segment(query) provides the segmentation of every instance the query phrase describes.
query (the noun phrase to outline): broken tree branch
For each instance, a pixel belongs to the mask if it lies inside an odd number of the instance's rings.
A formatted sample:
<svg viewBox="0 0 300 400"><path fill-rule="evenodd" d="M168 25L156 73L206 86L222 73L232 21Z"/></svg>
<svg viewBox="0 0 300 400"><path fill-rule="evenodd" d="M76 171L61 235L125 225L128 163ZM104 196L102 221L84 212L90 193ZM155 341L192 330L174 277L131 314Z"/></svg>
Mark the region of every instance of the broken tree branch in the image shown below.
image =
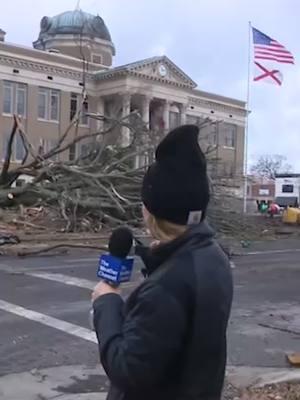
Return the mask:
<svg viewBox="0 0 300 400"><path fill-rule="evenodd" d="M18 252L18 256L23 257L37 255L39 255L43 253L46 253L59 248L71 248L88 249L92 249L102 251L107 251L108 247L103 245L104 246L99 246L84 244L79 244L61 243L63 244L59 244L51 246L46 247L41 249L28 251L20 251Z"/></svg>
<svg viewBox="0 0 300 400"><path fill-rule="evenodd" d="M12 133L16 129L21 136L25 150L28 153L23 164L10 169L6 162L6 171L2 170L0 188L0 207L25 206L43 206L56 211L59 220L65 225L59 228L68 232L91 231L97 232L104 227L110 228L126 223L138 227L142 220L140 190L144 173L148 163L153 161L155 148L161 137L159 132L148 131L138 112L134 112L123 118L108 117L98 114L89 113L88 117L104 123L103 129L98 129L86 134L70 134L73 127L79 124L80 113L77 113L54 147L42 155L37 154L30 142L30 136L25 130L21 122L16 117ZM232 231L239 225L244 232L243 218L239 215L235 220L231 213L234 196L229 192L227 180L220 175L210 177L213 198L208 214L212 221L226 233ZM63 154L72 147L82 143L87 144L84 152L78 152L77 158L73 160L63 161L66 157L62 156L59 161L53 158L59 154ZM215 156L218 146L211 146L207 143L204 149L209 164L217 166L220 160ZM130 142L126 147L122 147L118 139L122 127L128 128L131 133ZM11 183L21 174L30 177L31 181L20 187L11 187ZM200 126L200 130L216 124L206 119ZM13 138L11 138L11 150L13 147ZM220 167L221 173L225 169ZM225 204L225 199L229 205Z"/></svg>

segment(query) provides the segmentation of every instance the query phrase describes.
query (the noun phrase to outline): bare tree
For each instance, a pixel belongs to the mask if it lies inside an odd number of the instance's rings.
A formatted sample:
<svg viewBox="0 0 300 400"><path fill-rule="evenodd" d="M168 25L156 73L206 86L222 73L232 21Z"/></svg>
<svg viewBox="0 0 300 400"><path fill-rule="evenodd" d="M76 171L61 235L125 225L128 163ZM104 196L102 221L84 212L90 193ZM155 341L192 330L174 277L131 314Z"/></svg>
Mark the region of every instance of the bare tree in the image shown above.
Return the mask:
<svg viewBox="0 0 300 400"><path fill-rule="evenodd" d="M38 153L30 143L19 118L14 115L14 123L9 139L5 159L0 176L0 207L16 206L20 204L37 205L53 205L59 209L62 217L66 222L66 230L76 230L80 218L90 217L100 224L106 223L113 224L124 222L138 223L140 218L139 211L140 206L139 191L143 174L143 168L136 168L135 162L137 155L146 153L151 146L143 141L143 137L151 137L138 114L134 113L125 118L115 119L96 114L89 114L89 118L105 121L105 128L88 134L74 137L70 129L77 124L80 114L80 110L61 137L57 145L42 155ZM89 147L87 152L78 156L74 161L54 161L54 156L66 152L75 144L82 142L83 140L94 141L94 146ZM21 164L15 167L11 167L11 162L13 145L16 135L21 135L26 154ZM119 146L111 135L118 129L120 133L122 127L128 128L131 132L131 142L126 148ZM21 187L12 187L20 175L32 176L32 181Z"/></svg>
<svg viewBox="0 0 300 400"><path fill-rule="evenodd" d="M149 131L137 112L133 112L128 116L120 119L116 119L97 114L88 114L90 118L105 122L104 127L89 134L76 136L72 135L72 127L76 126L80 117L80 109L77 114L54 148L41 155L31 144L19 118L15 116L5 159L0 176L0 207L4 207L25 204L35 205L40 204L56 205L60 211L62 217L66 222L66 230L72 230L76 229L79 216L90 216L102 222L113 223L129 222L138 223L140 219L140 199L139 194L144 170L153 159L154 152L158 142L162 138L155 132ZM93 146L89 146L84 154L79 154L77 158L71 161L59 161L57 155L67 151L75 144L85 141L93 142ZM20 165L11 168L12 147L17 134L21 136L26 155ZM122 127L129 128L131 141L127 147L120 146L120 141L116 138L115 133L121 134ZM15 182L21 175L31 176L32 181L21 187L13 187ZM138 157L142 161L140 165L136 162Z"/></svg>
<svg viewBox="0 0 300 400"><path fill-rule="evenodd" d="M74 136L71 128L77 125L80 115L80 109L78 112L55 146L47 152L41 155L30 142L19 118L15 115L5 161L0 172L0 207L39 206L50 207L65 223L65 232L83 231L99 231L103 226L112 227L124 223L138 227L142 223L140 190L145 169L153 160L156 146L162 137L158 132L150 131L136 111L123 118L115 118L89 112L89 117L103 122L101 129L84 135ZM249 233L249 226L245 226L245 221L234 205L234 195L231 191L226 177L212 174L209 178L211 187L212 199L208 212L208 217L218 231L226 234L236 232L242 237L244 232ZM25 151L25 156L21 164L15 167L10 163L15 136L20 134ZM87 152L79 154L75 160L63 161L63 155L72 146L86 140L94 144L88 147ZM215 156L217 145L204 146L205 130L200 142L209 164L217 164L221 161ZM130 142L127 147L121 146L115 132L121 134L122 126L130 130ZM31 176L32 181L20 187L12 185L20 175ZM202 128L215 124L207 119L200 127L200 138ZM142 160L140 165L135 161ZM54 157L61 153L62 157Z"/></svg>
<svg viewBox="0 0 300 400"><path fill-rule="evenodd" d="M263 155L257 158L257 162L253 165L251 169L251 173L260 177L271 179L275 179L276 174L283 173L290 173L293 169L291 165L286 162L287 158L281 155Z"/></svg>

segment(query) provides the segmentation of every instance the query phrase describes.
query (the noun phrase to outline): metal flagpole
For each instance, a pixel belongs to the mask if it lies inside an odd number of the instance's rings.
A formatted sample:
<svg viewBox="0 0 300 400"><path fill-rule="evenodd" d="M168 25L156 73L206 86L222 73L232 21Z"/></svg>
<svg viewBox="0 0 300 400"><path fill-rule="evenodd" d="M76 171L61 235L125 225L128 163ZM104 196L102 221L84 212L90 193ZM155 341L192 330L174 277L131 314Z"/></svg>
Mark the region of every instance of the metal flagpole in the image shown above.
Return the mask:
<svg viewBox="0 0 300 400"><path fill-rule="evenodd" d="M246 116L245 131L244 154L244 193L243 195L244 199L243 210L246 215L247 209L247 196L248 176L247 178L248 170L248 138L249 118L249 114L250 110L249 106L250 94L250 78L251 56L251 40L252 28L251 23L249 20L248 27L248 76L247 89L246 110L247 114Z"/></svg>

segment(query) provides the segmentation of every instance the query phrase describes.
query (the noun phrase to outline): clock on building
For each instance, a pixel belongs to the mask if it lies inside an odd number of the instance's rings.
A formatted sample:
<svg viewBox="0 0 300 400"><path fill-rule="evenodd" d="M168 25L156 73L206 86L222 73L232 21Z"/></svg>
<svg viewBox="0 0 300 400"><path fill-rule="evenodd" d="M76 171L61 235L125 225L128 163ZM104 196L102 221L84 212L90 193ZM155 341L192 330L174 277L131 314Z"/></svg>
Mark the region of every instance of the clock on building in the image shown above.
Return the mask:
<svg viewBox="0 0 300 400"><path fill-rule="evenodd" d="M159 73L161 77L165 77L167 74L167 67L166 69L165 65L161 64L159 66Z"/></svg>

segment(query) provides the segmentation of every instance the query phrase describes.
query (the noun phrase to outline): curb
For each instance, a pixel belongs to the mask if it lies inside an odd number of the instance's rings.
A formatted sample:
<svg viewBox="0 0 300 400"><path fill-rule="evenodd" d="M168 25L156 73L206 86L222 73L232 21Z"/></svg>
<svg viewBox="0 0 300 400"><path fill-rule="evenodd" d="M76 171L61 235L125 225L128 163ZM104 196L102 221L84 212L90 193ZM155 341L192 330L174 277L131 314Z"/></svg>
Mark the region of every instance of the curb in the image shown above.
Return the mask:
<svg viewBox="0 0 300 400"><path fill-rule="evenodd" d="M227 368L226 376L229 383L236 388L243 389L251 387L254 388L261 388L269 385L283 383L300 383L300 369L277 368L265 367L234 367L232 366ZM95 392L91 393L87 393L67 394L58 396L60 400L106 400L107 396L107 392Z"/></svg>
<svg viewBox="0 0 300 400"><path fill-rule="evenodd" d="M107 396L107 393L103 392L93 392L95 393L76 394L59 395L59 400L106 400Z"/></svg>
<svg viewBox="0 0 300 400"><path fill-rule="evenodd" d="M100 366L69 365L67 366L51 367L44 369L36 369L25 372L11 374L0 377L0 397L9 400L31 400L39 394L41 398L48 399L71 400L106 400L108 394L100 389L106 390L103 379L105 375ZM287 382L300 382L300 369L290 368L281 368L261 367L231 366L226 369L226 381L236 389L243 389L251 387L262 387L268 385ZM91 377L92 379L92 385L88 384ZM97 381L99 375L99 386ZM22 382L21 387L18 382ZM79 387L76 382L80 382ZM88 393L89 387L91 391Z"/></svg>
<svg viewBox="0 0 300 400"><path fill-rule="evenodd" d="M238 367L229 366L227 369L226 375L229 383L233 385L234 387L242 389L250 387L255 387L260 388L269 385L281 383L300 383L300 369L283 368L261 367L248 367L244 366Z"/></svg>

